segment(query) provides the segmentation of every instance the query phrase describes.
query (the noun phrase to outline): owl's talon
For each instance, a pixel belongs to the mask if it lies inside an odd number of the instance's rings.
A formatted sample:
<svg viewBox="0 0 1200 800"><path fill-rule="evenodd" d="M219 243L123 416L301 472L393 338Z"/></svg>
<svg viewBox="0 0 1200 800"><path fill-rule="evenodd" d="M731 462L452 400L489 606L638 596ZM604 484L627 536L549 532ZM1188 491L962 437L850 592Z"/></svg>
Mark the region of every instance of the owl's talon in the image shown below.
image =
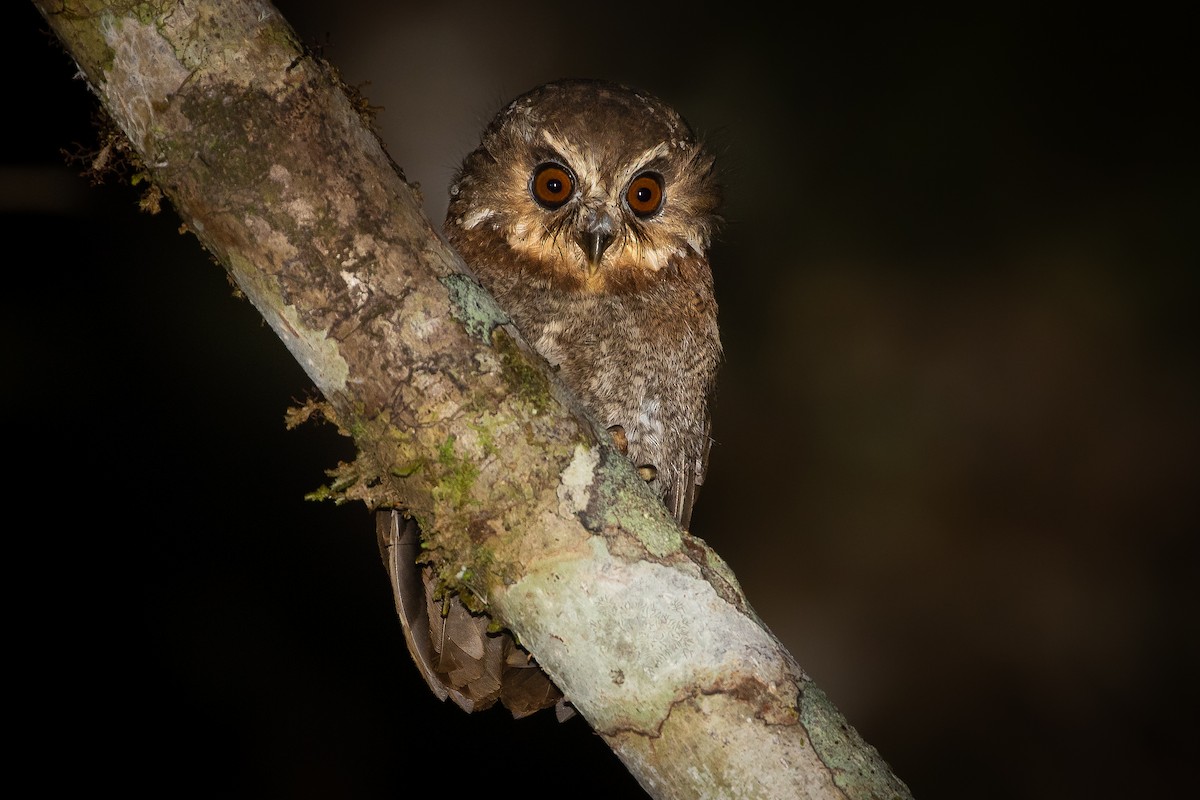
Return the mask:
<svg viewBox="0 0 1200 800"><path fill-rule="evenodd" d="M614 445L622 455L628 455L628 439L624 428L620 424L610 426L607 430L612 438Z"/></svg>

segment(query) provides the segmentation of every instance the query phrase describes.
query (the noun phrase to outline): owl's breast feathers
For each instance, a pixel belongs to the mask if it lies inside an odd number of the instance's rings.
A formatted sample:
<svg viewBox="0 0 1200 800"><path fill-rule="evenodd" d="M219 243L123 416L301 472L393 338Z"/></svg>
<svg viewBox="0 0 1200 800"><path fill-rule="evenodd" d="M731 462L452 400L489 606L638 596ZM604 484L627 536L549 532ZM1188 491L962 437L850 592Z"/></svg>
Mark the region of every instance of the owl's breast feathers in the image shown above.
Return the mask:
<svg viewBox="0 0 1200 800"><path fill-rule="evenodd" d="M624 429L629 457L636 467L651 466L658 472L651 485L660 492L682 525L687 526L694 486L701 482L709 444L708 398L721 355L715 304L709 287L677 281L662 282L646 292L614 295L538 290L502 281L498 298L521 331L604 427L619 425Z"/></svg>

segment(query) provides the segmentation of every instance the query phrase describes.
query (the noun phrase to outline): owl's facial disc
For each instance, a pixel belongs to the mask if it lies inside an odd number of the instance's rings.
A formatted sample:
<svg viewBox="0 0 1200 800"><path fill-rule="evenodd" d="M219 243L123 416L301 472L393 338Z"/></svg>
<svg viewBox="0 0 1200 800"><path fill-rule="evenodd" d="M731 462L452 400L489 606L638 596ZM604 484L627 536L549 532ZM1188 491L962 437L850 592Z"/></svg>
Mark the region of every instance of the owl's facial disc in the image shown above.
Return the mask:
<svg viewBox="0 0 1200 800"><path fill-rule="evenodd" d="M603 255L615 238L617 223L608 211L602 208L589 210L583 218L583 223L576 233L576 241L585 255L587 262L587 268L589 279L598 272Z"/></svg>

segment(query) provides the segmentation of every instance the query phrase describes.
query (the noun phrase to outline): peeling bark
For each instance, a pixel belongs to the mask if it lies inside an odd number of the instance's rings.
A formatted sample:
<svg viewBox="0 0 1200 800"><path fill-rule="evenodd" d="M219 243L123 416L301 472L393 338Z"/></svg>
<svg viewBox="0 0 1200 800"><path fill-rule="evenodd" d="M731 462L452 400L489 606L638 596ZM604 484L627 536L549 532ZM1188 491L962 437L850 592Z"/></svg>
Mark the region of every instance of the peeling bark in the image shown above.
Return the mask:
<svg viewBox="0 0 1200 800"><path fill-rule="evenodd" d="M403 507L417 517L444 582L474 597L515 634L653 798L896 798L910 795L874 750L861 740L754 614L728 568L703 542L681 531L626 461L535 355L422 214L416 189L407 184L331 68L306 52L273 6L256 0L122 2L34 0L156 183L203 245L217 258L317 386L360 455L345 475L344 496L372 505Z"/></svg>

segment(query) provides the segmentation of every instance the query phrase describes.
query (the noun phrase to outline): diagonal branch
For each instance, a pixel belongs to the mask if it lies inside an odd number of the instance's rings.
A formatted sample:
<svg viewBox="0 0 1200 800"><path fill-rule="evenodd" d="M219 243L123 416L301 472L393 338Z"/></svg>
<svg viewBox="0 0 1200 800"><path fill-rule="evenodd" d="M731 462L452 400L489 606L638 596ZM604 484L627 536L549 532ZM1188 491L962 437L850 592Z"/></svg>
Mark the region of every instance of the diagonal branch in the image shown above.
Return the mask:
<svg viewBox="0 0 1200 800"><path fill-rule="evenodd" d="M89 0L34 0L181 219L226 270L322 392L339 425L353 438L360 456L342 476L348 498L409 509L426 533L428 549L448 586L474 597L517 636L653 797L907 797L907 790L870 746L863 742L753 613L730 571L704 543L681 531L623 458L528 347L423 216L416 190L406 183L330 67L305 52L275 8L260 0L200 0L144 3Z"/></svg>

